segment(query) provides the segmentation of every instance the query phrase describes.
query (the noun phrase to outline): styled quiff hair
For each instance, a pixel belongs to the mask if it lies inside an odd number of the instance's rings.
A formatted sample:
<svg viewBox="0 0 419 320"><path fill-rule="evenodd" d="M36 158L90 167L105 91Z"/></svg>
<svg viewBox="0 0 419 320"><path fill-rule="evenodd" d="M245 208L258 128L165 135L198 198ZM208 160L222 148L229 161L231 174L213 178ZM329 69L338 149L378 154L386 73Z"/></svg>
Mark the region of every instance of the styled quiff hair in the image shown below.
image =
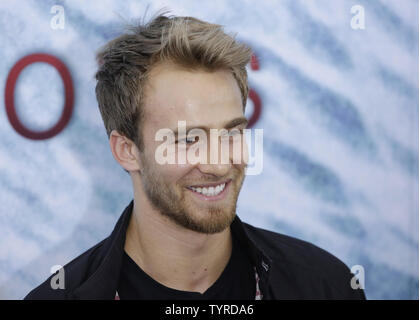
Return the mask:
<svg viewBox="0 0 419 320"><path fill-rule="evenodd" d="M128 32L112 40L99 50L97 57L99 68L96 74L97 83L96 88L96 96L101 114L108 136L114 129L134 142L142 152L144 146L141 134L138 129L144 116L143 107L147 77L152 67L161 62L170 62L188 70L195 70L202 69L210 72L220 70L230 70L236 81L241 92L242 102L244 110L247 100L248 92L248 85L246 67L251 58L252 52L248 46L236 41L235 37L225 33L222 26L202 21L192 17L183 17L167 16L163 13L156 16L150 22L129 28Z"/></svg>

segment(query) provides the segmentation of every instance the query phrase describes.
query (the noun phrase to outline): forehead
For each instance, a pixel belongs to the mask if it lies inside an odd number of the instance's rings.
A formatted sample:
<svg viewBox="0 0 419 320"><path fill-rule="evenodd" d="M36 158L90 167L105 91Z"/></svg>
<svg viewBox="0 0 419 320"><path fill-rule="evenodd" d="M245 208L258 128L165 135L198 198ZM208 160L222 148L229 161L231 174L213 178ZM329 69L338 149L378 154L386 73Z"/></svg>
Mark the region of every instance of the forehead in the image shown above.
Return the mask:
<svg viewBox="0 0 419 320"><path fill-rule="evenodd" d="M221 70L210 72L203 70L187 70L169 63L163 63L154 67L150 72L145 90L144 114L146 119L145 124L151 125L157 129L162 128L175 128L178 121L186 120L186 126L198 126L219 127L226 122L237 117L243 116L243 110L240 90L235 79L230 71L226 70Z"/></svg>

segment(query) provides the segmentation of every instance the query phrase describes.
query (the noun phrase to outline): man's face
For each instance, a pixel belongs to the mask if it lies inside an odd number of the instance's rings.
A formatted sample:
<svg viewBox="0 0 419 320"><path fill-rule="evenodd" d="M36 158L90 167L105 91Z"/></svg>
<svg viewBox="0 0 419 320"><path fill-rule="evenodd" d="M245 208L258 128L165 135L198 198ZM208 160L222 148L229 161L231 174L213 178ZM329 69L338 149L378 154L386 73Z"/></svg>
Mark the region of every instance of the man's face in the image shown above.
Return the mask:
<svg viewBox="0 0 419 320"><path fill-rule="evenodd" d="M160 129L167 128L176 131L178 127L178 121L186 121L187 133L191 128L218 129L244 129L246 124L243 112L240 90L232 74L227 71L206 72L202 71L187 71L170 64L160 64L151 70L146 91L142 132L144 144L144 149L140 156L142 163L141 182L145 193L154 207L161 213L179 225L194 231L208 234L220 232L229 226L235 217L236 203L245 175L245 163L233 164L230 151L228 164L221 164L221 155L216 164L210 164L210 153L216 142L207 132L208 141L207 146L208 162L204 163L192 164L186 159L186 164L159 164L155 159L155 150L162 142L155 139L156 132ZM196 142L187 141L186 152ZM179 144L175 142L176 151L179 151ZM186 137L175 136L176 140ZM221 154L221 146L217 153Z"/></svg>

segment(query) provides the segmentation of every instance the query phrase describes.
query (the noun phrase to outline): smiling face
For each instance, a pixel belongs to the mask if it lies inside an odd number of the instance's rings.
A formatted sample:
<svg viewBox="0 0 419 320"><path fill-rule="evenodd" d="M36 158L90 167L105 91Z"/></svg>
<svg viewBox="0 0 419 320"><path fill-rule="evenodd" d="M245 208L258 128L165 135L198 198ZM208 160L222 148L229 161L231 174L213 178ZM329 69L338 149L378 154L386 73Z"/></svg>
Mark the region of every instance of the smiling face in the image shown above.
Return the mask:
<svg viewBox="0 0 419 320"><path fill-rule="evenodd" d="M231 72L223 71L208 72L201 70L187 71L166 62L154 67L149 75L144 106L144 116L142 130L144 149L140 154L141 168L140 177L143 191L155 209L179 225L193 231L210 234L220 232L229 227L235 216L237 199L245 176L245 162L233 164L232 153L228 154L231 161L221 162L221 156L215 164L210 159L210 151L214 149L217 142L209 136L209 129L244 129L246 125L243 110L240 90ZM185 164L158 164L155 159L155 151L162 142L155 140L156 132L160 129L167 128L177 131L179 121L186 121L187 130L194 128L203 128L208 134L207 154L209 160L205 163L190 164L187 160ZM188 141L186 149L193 147L194 142ZM178 136L176 140L186 138ZM179 145L174 143L177 151ZM221 146L217 154L221 154Z"/></svg>

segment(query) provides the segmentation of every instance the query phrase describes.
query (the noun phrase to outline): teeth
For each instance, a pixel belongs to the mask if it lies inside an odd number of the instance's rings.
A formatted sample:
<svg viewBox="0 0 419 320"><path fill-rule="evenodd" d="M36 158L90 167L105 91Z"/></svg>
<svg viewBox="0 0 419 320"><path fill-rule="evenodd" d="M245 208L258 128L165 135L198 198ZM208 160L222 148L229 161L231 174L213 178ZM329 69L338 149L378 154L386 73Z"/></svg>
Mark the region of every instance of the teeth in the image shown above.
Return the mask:
<svg viewBox="0 0 419 320"><path fill-rule="evenodd" d="M200 193L206 196L215 196L217 195L223 191L225 187L225 183L219 185L214 188L215 187L204 188L206 187L201 188L201 187L196 188L194 187L189 187L194 191Z"/></svg>

